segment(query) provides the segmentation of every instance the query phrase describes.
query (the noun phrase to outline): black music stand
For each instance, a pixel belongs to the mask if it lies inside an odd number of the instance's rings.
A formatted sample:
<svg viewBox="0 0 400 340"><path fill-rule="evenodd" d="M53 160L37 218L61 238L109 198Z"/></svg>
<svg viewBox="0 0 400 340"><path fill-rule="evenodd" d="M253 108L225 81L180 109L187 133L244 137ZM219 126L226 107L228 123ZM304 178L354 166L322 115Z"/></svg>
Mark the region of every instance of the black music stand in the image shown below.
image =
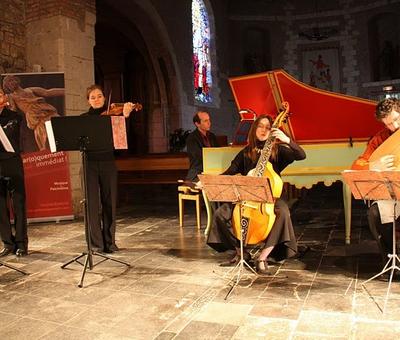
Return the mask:
<svg viewBox="0 0 400 340"><path fill-rule="evenodd" d="M61 266L62 270L72 263L76 262L83 266L82 275L78 287L82 288L87 268L91 270L97 265L107 260L110 260L130 267L129 263L122 261L92 250L91 241L91 234L90 215L88 211L88 204L89 200L86 177L87 151L113 151L113 140L110 117L96 116L91 116L75 116L51 117L51 128L46 126L52 151L72 151L79 150L81 154L83 168L84 206L84 222L86 234L87 251L75 257ZM99 262L93 264L93 254L102 258ZM85 259L84 263L78 261L84 257ZM56 150L53 150L55 145Z"/></svg>
<svg viewBox="0 0 400 340"><path fill-rule="evenodd" d="M248 231L248 220L242 214L245 207L252 207L251 202L273 203L274 202L268 178L262 177L240 176L214 175L198 175L199 178L207 197L210 201L229 202L240 204L240 216L241 224L239 242L240 240L240 259L238 263L230 272L233 273L228 282L232 284L224 300L226 300L239 283L241 281L244 268L247 267L257 279L258 275L254 270L244 259L243 252L244 242L246 242ZM253 280L245 287L250 287L254 280Z"/></svg>
<svg viewBox="0 0 400 340"><path fill-rule="evenodd" d="M397 254L396 243L396 211L397 201L400 200L400 171L374 171L362 170L360 171L346 171L341 173L347 183L350 187L354 197L357 199L370 200L384 200L393 202L393 214L392 237L392 254L388 254L389 259L381 271L361 284L368 293L371 296L366 288L365 284L387 272L390 272L388 286L385 298L384 305L382 312L385 313L392 282L394 271L396 270L400 271L400 267L396 263L400 264L400 260Z"/></svg>

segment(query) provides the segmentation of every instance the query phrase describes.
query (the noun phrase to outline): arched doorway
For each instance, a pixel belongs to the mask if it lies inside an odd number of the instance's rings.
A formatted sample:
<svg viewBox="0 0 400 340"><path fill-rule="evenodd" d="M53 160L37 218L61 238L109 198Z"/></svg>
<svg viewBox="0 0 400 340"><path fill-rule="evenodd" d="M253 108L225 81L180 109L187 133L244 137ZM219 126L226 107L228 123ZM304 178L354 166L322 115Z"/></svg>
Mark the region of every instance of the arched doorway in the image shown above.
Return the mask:
<svg viewBox="0 0 400 340"><path fill-rule="evenodd" d="M143 103L143 110L133 113L131 117L127 120L128 144L128 154L143 154L148 152L148 138L147 134L148 128L147 119L149 107L145 104L150 102L149 93L146 80L150 77L151 70L146 65L144 56L137 43L140 34L137 32L128 35L124 25L116 25L114 20L110 14L110 9L105 6L103 1L97 9L97 22L95 28L95 32L96 42L94 50L95 70L95 82L103 86L106 96L111 98L111 103L131 101ZM134 26L130 24L129 31L135 31Z"/></svg>
<svg viewBox="0 0 400 340"><path fill-rule="evenodd" d="M169 93L177 93L177 71L173 62L169 45L169 37L165 36L165 32L156 21L157 17L151 14L151 8L143 8L133 2L121 10L114 2L110 1L97 1L97 13L95 31L96 40L94 52L96 82L103 86L107 95L111 94L111 102L120 102L127 101L140 102L143 106L143 110L132 114L128 121L128 138L129 150L122 153L135 154L142 154L154 152L168 152L168 144L169 126L174 124L172 120L179 117L179 110L175 109L179 104L179 96L170 97ZM174 117L170 113L174 107Z"/></svg>
<svg viewBox="0 0 400 340"><path fill-rule="evenodd" d="M392 13L381 13L374 16L368 23L369 35L369 46L372 76L372 81L380 81L400 78L400 70L397 61L399 56L400 26L396 14Z"/></svg>

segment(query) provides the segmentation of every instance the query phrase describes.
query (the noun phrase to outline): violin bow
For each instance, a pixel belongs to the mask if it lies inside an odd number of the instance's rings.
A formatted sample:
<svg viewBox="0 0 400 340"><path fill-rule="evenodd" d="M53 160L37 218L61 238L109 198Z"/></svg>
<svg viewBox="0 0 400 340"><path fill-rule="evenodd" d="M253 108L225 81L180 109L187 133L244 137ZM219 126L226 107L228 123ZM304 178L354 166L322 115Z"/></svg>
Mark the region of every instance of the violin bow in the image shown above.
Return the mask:
<svg viewBox="0 0 400 340"><path fill-rule="evenodd" d="M111 98L112 90L110 90L108 101L107 110L107 115L109 114L111 102Z"/></svg>

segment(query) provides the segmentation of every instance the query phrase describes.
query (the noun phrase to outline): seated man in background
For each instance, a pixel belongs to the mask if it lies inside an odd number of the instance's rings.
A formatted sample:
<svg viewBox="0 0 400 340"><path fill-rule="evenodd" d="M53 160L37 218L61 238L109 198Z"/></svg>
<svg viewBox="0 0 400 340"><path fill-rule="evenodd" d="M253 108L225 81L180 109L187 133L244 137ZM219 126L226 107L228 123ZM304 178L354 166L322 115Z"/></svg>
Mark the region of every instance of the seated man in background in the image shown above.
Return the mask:
<svg viewBox="0 0 400 340"><path fill-rule="evenodd" d="M387 98L377 104L375 115L377 119L386 126L372 138L370 140L365 151L352 165L352 170L377 170L390 171L396 169L394 165L395 159L395 155L386 155L373 162L368 161L372 154L383 142L399 129L400 125L400 102L394 98ZM384 201L374 201L368 211L368 220L370 231L378 244L384 263L387 259L387 255L392 252L392 233L393 209L392 207L388 217L383 213L385 204ZM400 216L397 211L396 217Z"/></svg>
<svg viewBox="0 0 400 340"><path fill-rule="evenodd" d="M217 140L216 136L210 131L211 125L211 121L210 117L208 113L204 111L198 111L193 118L193 122L197 128L188 135L186 142L187 148L187 152L189 157L190 165L186 178L186 181L195 182L199 181L197 175L203 173L203 156L202 151L203 147L215 147L219 146Z"/></svg>

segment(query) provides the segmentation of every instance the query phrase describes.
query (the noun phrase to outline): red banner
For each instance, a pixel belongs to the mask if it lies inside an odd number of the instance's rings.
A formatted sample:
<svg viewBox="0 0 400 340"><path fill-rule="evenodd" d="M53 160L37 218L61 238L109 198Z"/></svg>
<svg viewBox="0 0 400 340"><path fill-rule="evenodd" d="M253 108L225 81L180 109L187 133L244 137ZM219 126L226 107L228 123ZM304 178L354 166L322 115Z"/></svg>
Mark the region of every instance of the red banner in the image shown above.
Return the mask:
<svg viewBox="0 0 400 340"><path fill-rule="evenodd" d="M9 101L11 109L15 111L23 117L21 128L21 146L25 177L26 201L28 221L42 221L72 219L73 215L71 196L71 189L68 158L66 153L60 152L52 154L49 150L45 126L45 122L56 116L64 116L65 98L64 73L40 73L6 74L2 75L1 83Z"/></svg>
<svg viewBox="0 0 400 340"><path fill-rule="evenodd" d="M54 219L60 220L65 219L71 219L73 216L73 212L71 200L71 192L70 179L67 154L63 152L50 153L49 151L45 150L40 152L35 152L22 155L25 175L26 200L28 221L36 221Z"/></svg>

